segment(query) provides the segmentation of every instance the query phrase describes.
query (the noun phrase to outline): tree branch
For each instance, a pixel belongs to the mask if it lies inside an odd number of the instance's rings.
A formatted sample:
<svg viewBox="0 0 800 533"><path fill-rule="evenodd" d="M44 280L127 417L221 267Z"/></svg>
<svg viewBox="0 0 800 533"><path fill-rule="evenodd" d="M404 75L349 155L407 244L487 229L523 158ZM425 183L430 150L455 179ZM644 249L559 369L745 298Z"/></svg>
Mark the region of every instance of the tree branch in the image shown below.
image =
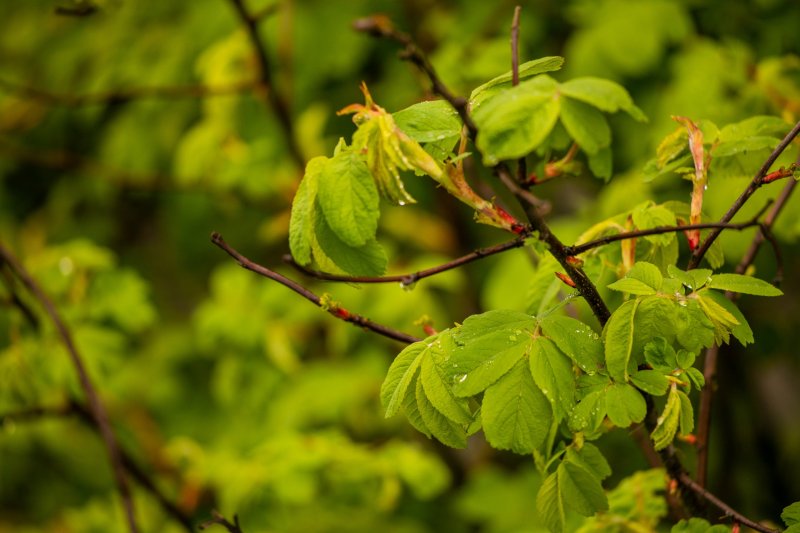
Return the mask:
<svg viewBox="0 0 800 533"><path fill-rule="evenodd" d="M780 530L769 528L751 520L731 507L712 493L701 486L684 471L677 480L681 485L691 490L700 498L711 504L724 513L724 516L762 533L779 533Z"/></svg>
<svg viewBox="0 0 800 533"><path fill-rule="evenodd" d="M765 183L764 179L771 166L795 138L800 132L800 120L784 138L768 157L751 181L748 186L734 202L729 209L720 220L721 223L729 223L735 215L753 194L757 191L759 187ZM698 266L710 247L719 235L722 229L715 229L710 232L702 243L693 253L688 264L687 269L692 269Z"/></svg>
<svg viewBox="0 0 800 533"><path fill-rule="evenodd" d="M238 517L234 514L233 523L230 522L221 515L218 511L214 510L212 513L212 519L200 524L199 528L203 530L213 525L220 525L227 529L228 533L244 533L240 527Z"/></svg>
<svg viewBox="0 0 800 533"><path fill-rule="evenodd" d="M710 435L711 416L718 358L720 347L716 344L705 350L704 369L705 387L701 390L698 412L697 433L697 469L696 476L697 484L701 487L707 486L708 458ZM790 180L785 186L760 226L761 230L753 239L749 248L735 269L736 273L743 274L753 262L765 238L769 238L769 230L786 205L797 184L797 180ZM779 261L777 278L781 277L782 267ZM733 299L734 293L726 293L726 297Z"/></svg>
<svg viewBox="0 0 800 533"><path fill-rule="evenodd" d="M493 255L524 246L528 233L512 240L496 245L480 249L443 264L416 272L404 274L372 277L368 276L351 276L331 274L309 269L297 263L291 255L284 255L283 261L304 274L320 280L353 283L365 283L369 284L398 282L405 286L411 285L419 280L447 271L484 258Z"/></svg>
<svg viewBox="0 0 800 533"><path fill-rule="evenodd" d="M211 241L238 262L240 266L250 271L273 280L287 287L335 317L341 320L372 331L386 337L405 343L412 343L421 340L416 337L372 321L365 317L351 312L344 308L334 303L326 301L298 283L278 273L248 259L224 241L220 233L214 232L211 236Z"/></svg>
<svg viewBox="0 0 800 533"><path fill-rule="evenodd" d="M118 443L111 427L105 407L92 383L87 370L73 341L71 333L57 311L53 303L13 255L0 243L0 259L8 264L12 272L41 305L53 323L68 353L78 375L78 379L86 397L89 408L107 450L111 464L113 476L122 500L129 529L132 533L138 533L138 528L135 516L133 499L127 479Z"/></svg>
<svg viewBox="0 0 800 533"><path fill-rule="evenodd" d="M654 235L679 232L696 229L716 229L720 230L727 229L733 229L738 231L755 226L760 226L758 219L763 212L763 208L754 218L746 222L740 223L706 223L672 226L664 226L648 229L621 233L600 238L581 244L564 247L570 255L578 255L598 247L615 242L625 240Z"/></svg>
<svg viewBox="0 0 800 533"><path fill-rule="evenodd" d="M477 134L477 128L469 113L469 103L466 98L454 95L441 80L427 57L408 34L396 30L388 17L381 15L375 15L357 20L352 24L354 29L376 37L385 38L396 42L405 48L401 53L401 58L410 62L418 67L428 78L431 82L433 91L444 99L456 110L467 129L470 137L473 141Z"/></svg>
<svg viewBox="0 0 800 533"><path fill-rule="evenodd" d="M279 93L272 77L271 65L266 46L259 34L258 18L250 14L244 4L244 0L229 0L241 22L250 41L259 67L259 79L266 91L265 105L274 112L283 131L290 154L300 168L304 168L306 161L296 137L288 103L284 97Z"/></svg>
<svg viewBox="0 0 800 533"><path fill-rule="evenodd" d="M261 87L262 81L242 81L229 84L216 86L198 85L182 85L126 88L86 94L57 93L9 81L4 79L0 79L0 89L4 89L25 98L41 101L46 104L68 107L77 107L89 105L120 104L139 99L165 99L206 98L239 94Z"/></svg>

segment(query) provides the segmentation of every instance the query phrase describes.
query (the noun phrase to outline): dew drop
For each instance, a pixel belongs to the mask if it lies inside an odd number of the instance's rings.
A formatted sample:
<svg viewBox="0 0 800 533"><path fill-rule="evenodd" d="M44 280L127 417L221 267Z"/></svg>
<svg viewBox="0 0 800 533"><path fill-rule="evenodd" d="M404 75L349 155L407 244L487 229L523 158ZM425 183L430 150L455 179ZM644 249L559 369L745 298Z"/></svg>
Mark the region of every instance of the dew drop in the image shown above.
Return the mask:
<svg viewBox="0 0 800 533"><path fill-rule="evenodd" d="M405 206L406 204L407 203L403 200L398 200L398 205L401 206Z"/></svg>
<svg viewBox="0 0 800 533"><path fill-rule="evenodd" d="M416 285L416 281L408 283L404 282L400 282L400 286L403 290L408 292L412 291L415 287Z"/></svg>
<svg viewBox="0 0 800 533"><path fill-rule="evenodd" d="M467 374L464 374L457 378L459 383L463 383L467 378Z"/></svg>

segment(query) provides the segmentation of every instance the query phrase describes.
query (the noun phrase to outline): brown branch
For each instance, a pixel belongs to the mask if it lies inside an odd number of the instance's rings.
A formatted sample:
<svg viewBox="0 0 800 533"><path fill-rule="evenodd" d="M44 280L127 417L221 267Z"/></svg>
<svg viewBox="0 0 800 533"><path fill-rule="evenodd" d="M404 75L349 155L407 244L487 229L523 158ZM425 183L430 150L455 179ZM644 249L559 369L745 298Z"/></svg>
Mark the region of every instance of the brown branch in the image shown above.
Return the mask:
<svg viewBox="0 0 800 533"><path fill-rule="evenodd" d="M456 110L467 129L470 138L474 140L477 134L477 128L469 113L469 103L466 98L454 95L441 80L427 57L408 34L396 30L388 17L381 15L375 15L357 20L352 24L354 29L376 37L385 38L396 42L405 48L401 53L401 58L410 62L415 65L425 74L432 84L433 91L444 99Z"/></svg>
<svg viewBox="0 0 800 533"><path fill-rule="evenodd" d="M679 232L689 230L698 229L719 229L720 231L726 229L731 229L739 231L756 226L760 226L760 222L757 220L761 213L758 213L755 218L743 223L706 223L672 226L662 226L650 229L625 232L596 239L582 244L565 247L567 252L571 255L578 255L598 247L615 242L625 240L654 235Z"/></svg>
<svg viewBox="0 0 800 533"><path fill-rule="evenodd" d="M260 37L258 25L259 19L251 15L244 4L244 0L229 0L241 22L251 43L259 68L259 79L266 90L265 105L275 114L282 129L287 146L292 157L300 168L304 168L306 161L296 137L288 103L284 97L277 91L272 75L271 64L265 43Z"/></svg>
<svg viewBox="0 0 800 533"><path fill-rule="evenodd" d="M0 88L21 97L40 101L49 105L68 107L77 107L89 105L119 104L141 99L190 99L195 98L199 99L245 93L261 86L262 82L258 81L242 81L229 84L216 86L198 85L188 85L137 87L111 90L94 93L81 94L59 93L0 79Z"/></svg>
<svg viewBox="0 0 800 533"><path fill-rule="evenodd" d="M0 414L0 426L8 422L33 422L42 418L53 417L61 418L75 415L85 424L96 430L98 427L94 418L86 406L75 399L71 399L63 405L57 406L47 406L33 407L3 414ZM189 532L193 532L193 525L191 519L175 504L167 498L126 450L120 445L120 452L123 465L133 479L153 496L167 515L171 517Z"/></svg>
<svg viewBox="0 0 800 533"><path fill-rule="evenodd" d="M479 249L444 264L415 272L405 274L382 276L351 276L331 274L306 268L296 262L292 256L287 254L283 257L283 261L304 274L320 280L353 283L365 283L369 284L398 282L405 286L411 285L419 280L450 270L486 257L524 246L527 234L497 245Z"/></svg>
<svg viewBox="0 0 800 533"><path fill-rule="evenodd" d="M243 533L242 529L240 528L238 516L234 515L232 523L226 519L218 511L214 510L212 512L212 519L200 524L199 528L203 530L214 525L220 525L227 529L228 533Z"/></svg>
<svg viewBox="0 0 800 533"><path fill-rule="evenodd" d="M240 266L250 271L273 280L287 287L335 317L341 320L372 331L386 337L405 343L412 343L421 340L411 335L393 329L387 326L374 322L367 318L349 311L344 308L326 301L298 283L278 273L248 259L224 241L220 233L214 232L211 236L211 241L238 262Z"/></svg>
<svg viewBox="0 0 800 533"><path fill-rule="evenodd" d="M90 410L109 455L113 476L123 503L129 530L133 533L138 533L138 528L135 517L133 498L126 476L118 443L111 427L105 407L92 383L87 370L72 338L71 333L57 311L53 303L13 255L0 243L0 258L7 263L13 273L41 305L53 323L67 351L78 375L79 382L84 392Z"/></svg>
<svg viewBox="0 0 800 533"><path fill-rule="evenodd" d="M751 520L731 507L712 493L701 486L686 473L684 471L677 480L681 485L694 492L700 498L706 501L724 513L724 516L762 533L779 533L780 530L767 527Z"/></svg>
<svg viewBox="0 0 800 533"><path fill-rule="evenodd" d="M720 346L714 345L705 351L704 368L705 387L701 390L696 436L697 434L697 469L696 476L697 484L702 487L707 486L708 461L708 453L710 444L710 430L716 372ZM736 273L743 274L753 262L764 240L771 237L769 230L786 205L797 184L796 180L790 180L783 189L761 225L761 230L753 239L749 248L735 269ZM782 277L782 265L779 260L776 278ZM726 297L733 299L734 293L726 293Z"/></svg>
<svg viewBox="0 0 800 533"><path fill-rule="evenodd" d="M800 122L798 122L771 153L753 178L748 186L734 202L720 220L721 223L729 223L735 215L764 182L764 178L772 165L783 152L791 143L800 132ZM687 269L692 269L698 266L710 247L719 235L722 229L715 229L708 234L702 243L693 253L688 264Z"/></svg>

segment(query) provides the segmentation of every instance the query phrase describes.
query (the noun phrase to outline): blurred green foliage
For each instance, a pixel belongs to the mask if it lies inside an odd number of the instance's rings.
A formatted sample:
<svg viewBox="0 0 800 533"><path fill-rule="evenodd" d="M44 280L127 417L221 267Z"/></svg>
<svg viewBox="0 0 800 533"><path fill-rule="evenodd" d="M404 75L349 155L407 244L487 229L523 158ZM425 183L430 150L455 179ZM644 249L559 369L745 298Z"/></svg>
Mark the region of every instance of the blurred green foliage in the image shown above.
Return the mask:
<svg viewBox="0 0 800 533"><path fill-rule="evenodd" d="M225 515L239 514L244 531L542 531L533 500L542 481L528 461L493 450L477 435L463 452L442 448L396 418L384 420L379 398L381 383L398 345L337 321L278 285L243 271L207 241L213 229L256 260L277 268L287 247L290 204L302 172L288 152L283 130L258 89L192 99L142 96L148 88L199 85L214 87L253 81L259 74L252 48L230 3L220 0L177 2L29 0L0 8L0 242L15 250L65 316L125 448L170 499L197 525L218 508ZM623 84L650 119L649 125L611 116L614 175L607 187L586 174L546 183L539 192L554 204L553 227L565 243L574 241L588 226L649 201L688 200L690 185L674 177L645 182L643 169L678 114L724 126L758 114L800 120L800 4L791 0L760 0L744 3L719 0L533 0L522 5L521 58L564 55L565 68L553 77L603 76ZM287 97L297 139L306 158L330 154L338 139L352 135L352 123L334 112L361 99L357 84L363 79L381 106L394 112L430 96L428 82L411 66L397 59L395 46L351 31L351 21L380 10L421 43L444 80L460 95L509 70L508 30L514 3L477 1L253 0L248 9L265 15L259 24L273 66L276 89ZM796 359L797 332L800 200L795 196L775 227L783 246L786 276L780 314L768 302L742 301L757 339L756 348L726 351L711 448L711 488L746 513L777 521L782 503L798 498L800 462L800 364ZM103 446L92 428L75 415L0 422L0 532L123 532L125 528ZM442 329L476 312L500 308L535 309L559 290L551 278L539 278L526 250L517 250L406 287L308 284L362 315L420 336L423 316ZM53 327L22 287L5 277L0 286L0 416L37 407L61 408L83 394ZM378 231L393 273L415 271L504 238L497 230L473 225L471 212L422 179L407 175L405 183L418 206L383 206ZM654 525L663 515L660 472L637 472L646 464L627 435L617 431L602 448L615 470L605 488L627 487L608 496L613 514ZM712 218L720 216L744 187L753 168L711 178L704 208ZM143 531L181 531L146 490L134 491ZM727 269L744 253L751 233L723 237ZM140 95L78 106L73 96L125 90ZM755 213L777 189L765 186L742 212L742 219ZM765 252L755 266L763 279L772 276L776 262ZM582 531L611 530L602 516L574 526ZM64 8L87 4L97 8L88 16L63 15ZM648 511L631 506L630 491L641 494Z"/></svg>

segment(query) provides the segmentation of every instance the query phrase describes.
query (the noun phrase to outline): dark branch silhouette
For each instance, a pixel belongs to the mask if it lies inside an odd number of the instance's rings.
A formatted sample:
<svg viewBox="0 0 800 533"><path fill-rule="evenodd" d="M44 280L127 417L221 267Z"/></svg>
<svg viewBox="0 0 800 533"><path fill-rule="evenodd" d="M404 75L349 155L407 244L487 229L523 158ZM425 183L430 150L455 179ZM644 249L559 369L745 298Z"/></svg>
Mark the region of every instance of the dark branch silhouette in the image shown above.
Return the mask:
<svg viewBox="0 0 800 533"><path fill-rule="evenodd" d="M387 326L374 322L367 318L351 312L340 306L332 303L323 301L323 299L298 283L276 272L250 260L226 243L219 233L215 232L211 234L211 241L237 261L245 269L273 280L287 287L322 309L339 319L369 330L391 339L406 343L412 343L421 340L411 335L395 330Z"/></svg>
<svg viewBox="0 0 800 533"><path fill-rule="evenodd" d="M133 533L139 532L135 516L134 504L117 440L109 421L107 412L93 384L81 357L74 343L71 333L50 299L22 266L13 254L0 243L0 262L6 263L11 271L30 293L40 304L54 325L76 371L82 389L86 397L89 409L107 450L111 464L113 477L121 497L129 530Z"/></svg>
<svg viewBox="0 0 800 533"><path fill-rule="evenodd" d="M225 528L230 533L243 533L239 523L238 516L234 515L232 523L217 511L215 509L212 513L212 519L200 524L199 529L204 530L214 525L219 525Z"/></svg>
<svg viewBox="0 0 800 533"><path fill-rule="evenodd" d="M264 100L267 107L275 114L282 129L287 146L292 157L300 168L304 168L306 162L299 145L295 133L289 104L283 95L277 90L273 78L269 56L264 42L259 35L259 16L255 16L250 13L244 4L244 0L229 0L242 24L253 48L259 68L259 80L263 84L265 93Z"/></svg>

